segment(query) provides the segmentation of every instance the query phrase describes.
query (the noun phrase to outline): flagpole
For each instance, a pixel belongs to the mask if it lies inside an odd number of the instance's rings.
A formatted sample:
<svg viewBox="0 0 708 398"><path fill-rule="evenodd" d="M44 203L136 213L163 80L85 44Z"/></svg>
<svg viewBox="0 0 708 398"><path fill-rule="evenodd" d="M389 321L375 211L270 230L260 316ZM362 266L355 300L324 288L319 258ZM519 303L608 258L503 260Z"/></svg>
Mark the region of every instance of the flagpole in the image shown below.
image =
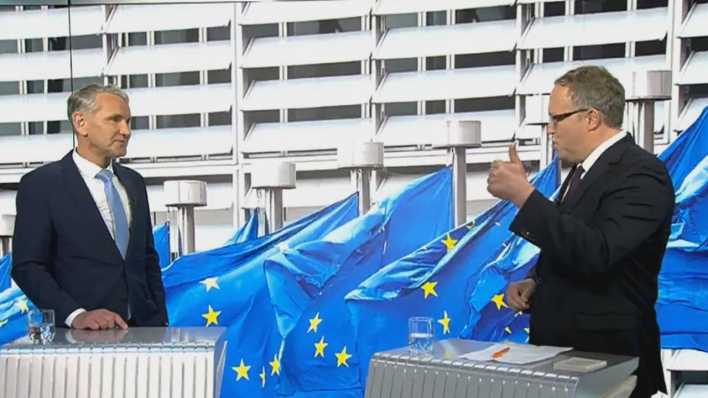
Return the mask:
<svg viewBox="0 0 708 398"><path fill-rule="evenodd" d="M166 201L166 206L176 208L178 216L176 232L174 228L170 228L170 234L176 233L178 237L179 247L179 255L189 254L195 251L195 229L194 208L199 207L206 206L207 202L207 194L206 183L202 181L190 180L182 180L178 181L166 181L163 185Z"/></svg>
<svg viewBox="0 0 708 398"><path fill-rule="evenodd" d="M466 176L467 172L466 167L466 148L481 147L481 122L474 120L446 120L446 133L441 135L442 141L435 142L433 146L439 148L447 148L451 156L451 160L453 171L453 193L452 204L454 221L454 225L457 226L466 222Z"/></svg>
<svg viewBox="0 0 708 398"><path fill-rule="evenodd" d="M338 148L338 167L341 169L349 169L351 181L359 196L359 216L367 213L371 205L371 178L372 170L383 168L383 156L384 148L383 143L377 142L355 142L348 145L343 145Z"/></svg>
<svg viewBox="0 0 708 398"><path fill-rule="evenodd" d="M11 249L11 243L14 231L15 217L14 215L6 214L2 214L0 217L0 258L10 253Z"/></svg>
<svg viewBox="0 0 708 398"><path fill-rule="evenodd" d="M278 230L283 226L284 218L283 189L294 189L296 185L296 168L295 163L277 161L273 162L269 161L265 161L255 166L252 172L252 183L251 188L265 191L265 207L268 233L272 233Z"/></svg>
<svg viewBox="0 0 708 398"><path fill-rule="evenodd" d="M628 124L633 127L634 140L647 151L654 153L654 132L655 106L656 102L668 100L671 98L671 72L666 70L656 70L650 71L632 72L632 85L625 100L631 104L632 121ZM665 122L665 126L669 125Z"/></svg>

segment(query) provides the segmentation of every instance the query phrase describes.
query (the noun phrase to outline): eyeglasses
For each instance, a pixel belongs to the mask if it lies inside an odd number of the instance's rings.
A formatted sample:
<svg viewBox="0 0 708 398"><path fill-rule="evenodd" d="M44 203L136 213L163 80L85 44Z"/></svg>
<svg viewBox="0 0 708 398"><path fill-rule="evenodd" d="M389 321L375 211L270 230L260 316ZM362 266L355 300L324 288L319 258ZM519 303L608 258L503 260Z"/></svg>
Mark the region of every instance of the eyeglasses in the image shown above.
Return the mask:
<svg viewBox="0 0 708 398"><path fill-rule="evenodd" d="M567 118L571 116L580 112L588 111L591 109L589 108L583 108L572 111L558 114L549 114L549 123L553 125L556 125Z"/></svg>

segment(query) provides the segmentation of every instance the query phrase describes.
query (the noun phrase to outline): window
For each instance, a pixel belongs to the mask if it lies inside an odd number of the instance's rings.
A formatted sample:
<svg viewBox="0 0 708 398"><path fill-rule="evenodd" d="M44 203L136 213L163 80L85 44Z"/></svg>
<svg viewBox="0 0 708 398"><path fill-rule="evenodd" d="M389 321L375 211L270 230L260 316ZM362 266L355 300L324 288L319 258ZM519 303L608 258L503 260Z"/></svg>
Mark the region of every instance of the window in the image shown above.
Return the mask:
<svg viewBox="0 0 708 398"><path fill-rule="evenodd" d="M418 63L416 58L408 58L404 59L383 60L383 70L388 73L407 72L413 71L417 71L418 67Z"/></svg>
<svg viewBox="0 0 708 398"><path fill-rule="evenodd" d="M425 58L426 66L426 70L439 70L446 69L447 67L446 57L444 56L437 56L433 57L427 57Z"/></svg>
<svg viewBox="0 0 708 398"><path fill-rule="evenodd" d="M340 76L347 75L356 75L361 74L361 62L357 61L352 62L336 63L288 66L288 78L291 79L315 77Z"/></svg>
<svg viewBox="0 0 708 398"><path fill-rule="evenodd" d="M666 53L666 39L662 40L658 40L648 41L636 42L635 49L635 55L638 56L664 54Z"/></svg>
<svg viewBox="0 0 708 398"><path fill-rule="evenodd" d="M444 100L436 100L434 101L426 101L425 104L425 114L438 114L445 113L446 109L446 105L445 107L446 101Z"/></svg>
<svg viewBox="0 0 708 398"><path fill-rule="evenodd" d="M627 11L627 1L607 0L575 0L575 14L583 14L603 12L622 11Z"/></svg>
<svg viewBox="0 0 708 398"><path fill-rule="evenodd" d="M288 121L293 122L302 121L325 120L342 119L361 118L361 105L349 105L347 106L339 106L297 109L288 109Z"/></svg>
<svg viewBox="0 0 708 398"><path fill-rule="evenodd" d="M548 17L555 16L560 16L565 15L565 2L550 2L543 4L544 10L544 16Z"/></svg>
<svg viewBox="0 0 708 398"><path fill-rule="evenodd" d="M317 21L295 22L287 23L287 35L291 36L333 33L344 32L361 31L361 17L353 17L355 18L333 19Z"/></svg>
<svg viewBox="0 0 708 398"><path fill-rule="evenodd" d="M493 52L491 53L455 55L455 69L464 68L479 67L503 65L513 65L515 62L514 52Z"/></svg>
<svg viewBox="0 0 708 398"><path fill-rule="evenodd" d="M564 48L561 47L557 48L549 48L543 49L543 63L552 62L558 62L563 61L564 57Z"/></svg>
<svg viewBox="0 0 708 398"><path fill-rule="evenodd" d="M21 123L0 123L0 136L11 135L20 135L21 133Z"/></svg>
<svg viewBox="0 0 708 398"><path fill-rule="evenodd" d="M158 115L156 118L157 128L169 128L192 127L199 127L201 122L200 114L195 114L171 115Z"/></svg>
<svg viewBox="0 0 708 398"><path fill-rule="evenodd" d="M182 85L196 85L200 84L200 73L196 71L192 72L186 72L164 73L155 74L155 82L157 87L179 86Z"/></svg>
<svg viewBox="0 0 708 398"><path fill-rule="evenodd" d="M398 103L389 103L385 104L385 109L384 114L387 116L394 116L413 115L417 115L417 102L402 102Z"/></svg>
<svg viewBox="0 0 708 398"><path fill-rule="evenodd" d="M211 41L230 40L230 26L224 26L222 27L213 27L207 28L207 41Z"/></svg>
<svg viewBox="0 0 708 398"><path fill-rule="evenodd" d="M0 95L15 95L19 94L19 87L17 82L0 82Z"/></svg>
<svg viewBox="0 0 708 398"><path fill-rule="evenodd" d="M573 48L573 60L579 60L604 59L607 58L620 58L625 56L625 43L617 43L613 44L609 44L588 46L578 46Z"/></svg>
<svg viewBox="0 0 708 398"><path fill-rule="evenodd" d="M426 15L426 26L447 25L447 15L446 11L433 11L431 12L426 12L425 17Z"/></svg>
<svg viewBox="0 0 708 398"><path fill-rule="evenodd" d="M95 48L102 48L102 41L101 36L97 35L85 35L83 36L71 36L71 49L74 50L86 49ZM56 38L53 43L51 39L49 40L50 46L50 50L63 50L68 49L65 44L66 39L62 38Z"/></svg>
<svg viewBox="0 0 708 398"><path fill-rule="evenodd" d="M514 109L515 103L514 98L505 96L501 97L478 98L454 100L454 109L455 113L472 112L505 109Z"/></svg>
<svg viewBox="0 0 708 398"><path fill-rule="evenodd" d="M194 29L163 31L155 32L155 44L169 44L180 43L199 42L199 36L198 29L194 28Z"/></svg>
<svg viewBox="0 0 708 398"><path fill-rule="evenodd" d="M149 120L148 116L132 116L130 122L130 128L133 130L139 130L148 129L149 127Z"/></svg>
<svg viewBox="0 0 708 398"><path fill-rule="evenodd" d="M232 125L232 111L225 111L223 112L217 112L209 113L208 124L209 126L213 126Z"/></svg>
<svg viewBox="0 0 708 398"><path fill-rule="evenodd" d="M231 68L223 70L211 70L207 72L207 79L209 84L226 83L231 82Z"/></svg>

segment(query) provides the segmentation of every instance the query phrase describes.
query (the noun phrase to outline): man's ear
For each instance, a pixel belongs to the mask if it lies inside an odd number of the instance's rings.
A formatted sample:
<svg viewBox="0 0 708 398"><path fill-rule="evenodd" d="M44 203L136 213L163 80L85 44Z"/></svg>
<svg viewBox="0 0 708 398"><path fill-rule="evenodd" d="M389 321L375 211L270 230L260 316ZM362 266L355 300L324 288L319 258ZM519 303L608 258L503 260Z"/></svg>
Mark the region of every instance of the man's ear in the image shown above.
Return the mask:
<svg viewBox="0 0 708 398"><path fill-rule="evenodd" d="M77 134L81 136L86 136L85 127L87 122L84 114L80 112L74 112L71 116L71 121Z"/></svg>
<svg viewBox="0 0 708 398"><path fill-rule="evenodd" d="M600 127L602 123L603 117L597 109L591 108L587 113L587 118L588 126L589 130L596 130Z"/></svg>

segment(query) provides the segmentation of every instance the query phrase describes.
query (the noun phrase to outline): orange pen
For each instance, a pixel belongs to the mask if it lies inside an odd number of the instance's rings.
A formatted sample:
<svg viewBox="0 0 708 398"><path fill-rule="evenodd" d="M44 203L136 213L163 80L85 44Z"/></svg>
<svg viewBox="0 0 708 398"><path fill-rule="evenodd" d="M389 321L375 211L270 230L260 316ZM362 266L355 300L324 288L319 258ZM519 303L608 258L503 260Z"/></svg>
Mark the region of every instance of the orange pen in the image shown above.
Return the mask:
<svg viewBox="0 0 708 398"><path fill-rule="evenodd" d="M492 355L492 359L498 359L500 358L509 351L510 351L510 347L507 346L507 347L493 353Z"/></svg>

